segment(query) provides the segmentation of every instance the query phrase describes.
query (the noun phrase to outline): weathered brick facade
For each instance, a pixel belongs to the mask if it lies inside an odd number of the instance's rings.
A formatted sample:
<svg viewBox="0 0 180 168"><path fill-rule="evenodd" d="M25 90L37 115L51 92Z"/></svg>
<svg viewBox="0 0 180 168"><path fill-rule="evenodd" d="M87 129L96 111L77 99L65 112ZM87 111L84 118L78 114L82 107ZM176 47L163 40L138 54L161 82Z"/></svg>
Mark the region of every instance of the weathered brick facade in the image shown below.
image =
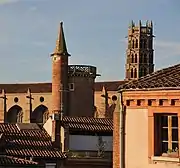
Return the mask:
<svg viewBox="0 0 180 168"><path fill-rule="evenodd" d="M119 103L118 105L119 102L117 102L115 110L113 116L113 168L119 168L120 166L120 145L119 147L120 143L120 111L118 107L119 107Z"/></svg>

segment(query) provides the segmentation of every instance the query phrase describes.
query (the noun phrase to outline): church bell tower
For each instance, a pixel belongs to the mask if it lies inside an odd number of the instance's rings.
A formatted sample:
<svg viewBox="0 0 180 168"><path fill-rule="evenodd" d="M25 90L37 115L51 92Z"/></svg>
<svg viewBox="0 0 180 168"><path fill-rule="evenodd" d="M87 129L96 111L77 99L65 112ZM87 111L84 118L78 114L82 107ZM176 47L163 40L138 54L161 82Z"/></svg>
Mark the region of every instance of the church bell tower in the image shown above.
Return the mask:
<svg viewBox="0 0 180 168"><path fill-rule="evenodd" d="M154 72L154 60L153 51L154 53L153 46L153 25L152 21L147 21L145 25L142 25L141 21L140 20L138 25L137 25L132 21L128 29L128 46L126 52L126 72L125 77L126 75L126 80L137 79L153 72Z"/></svg>

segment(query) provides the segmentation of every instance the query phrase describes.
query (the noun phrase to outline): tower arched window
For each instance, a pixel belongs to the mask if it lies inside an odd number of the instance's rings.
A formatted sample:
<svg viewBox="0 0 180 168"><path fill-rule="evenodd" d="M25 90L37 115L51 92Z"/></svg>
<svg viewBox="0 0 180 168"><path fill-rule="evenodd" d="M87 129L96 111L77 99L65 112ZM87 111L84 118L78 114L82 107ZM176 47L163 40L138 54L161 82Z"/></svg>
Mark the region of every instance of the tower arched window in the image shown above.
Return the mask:
<svg viewBox="0 0 180 168"><path fill-rule="evenodd" d="M131 77L132 79L134 74L132 73L134 72L132 67L131 72Z"/></svg>
<svg viewBox="0 0 180 168"><path fill-rule="evenodd" d="M135 47L136 48L138 48L138 40L136 38Z"/></svg>
<svg viewBox="0 0 180 168"><path fill-rule="evenodd" d="M152 49L152 42L151 38L148 42L148 45L149 49Z"/></svg>
<svg viewBox="0 0 180 168"><path fill-rule="evenodd" d="M135 63L137 63L137 54L135 54Z"/></svg>
<svg viewBox="0 0 180 168"><path fill-rule="evenodd" d="M144 68L144 76L148 75L147 74L147 70L148 69Z"/></svg>
<svg viewBox="0 0 180 168"><path fill-rule="evenodd" d="M137 78L137 69L135 67L134 72L134 78Z"/></svg>
<svg viewBox="0 0 180 168"><path fill-rule="evenodd" d="M134 63L134 54L132 54L131 57L131 62Z"/></svg>
<svg viewBox="0 0 180 168"><path fill-rule="evenodd" d="M144 48L147 48L147 40L144 40Z"/></svg>
<svg viewBox="0 0 180 168"><path fill-rule="evenodd" d="M143 76L143 72L142 68L140 68L139 73L139 77L142 77Z"/></svg>
<svg viewBox="0 0 180 168"><path fill-rule="evenodd" d="M147 63L147 54L145 52L144 56L143 63Z"/></svg>
<svg viewBox="0 0 180 168"><path fill-rule="evenodd" d="M134 44L135 44L134 40L132 40L132 48L134 48Z"/></svg>
<svg viewBox="0 0 180 168"><path fill-rule="evenodd" d="M143 39L141 39L140 42L140 47L142 50L143 44Z"/></svg>
<svg viewBox="0 0 180 168"><path fill-rule="evenodd" d="M143 54L141 52L139 59L139 63L143 63Z"/></svg>

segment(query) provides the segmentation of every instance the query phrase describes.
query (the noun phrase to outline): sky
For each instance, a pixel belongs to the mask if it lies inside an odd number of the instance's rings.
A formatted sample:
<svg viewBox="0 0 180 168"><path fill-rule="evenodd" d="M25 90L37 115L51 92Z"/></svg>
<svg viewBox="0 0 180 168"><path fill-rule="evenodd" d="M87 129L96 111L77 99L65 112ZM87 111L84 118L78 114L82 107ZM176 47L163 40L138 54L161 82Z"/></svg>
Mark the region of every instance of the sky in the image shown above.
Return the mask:
<svg viewBox="0 0 180 168"><path fill-rule="evenodd" d="M12 83L51 82L51 71L52 67L50 55L54 50L60 21L63 21L64 29L68 51L71 55L70 60L70 64L79 64L92 65L97 67L97 72L102 76L95 79L98 81L123 80L125 75L126 43L127 30L129 24L133 19L137 24L140 19L144 23L148 20L152 20L154 25L154 32L155 68L156 70L180 63L180 12L179 8L180 4L180 0L90 0L4 0L0 0L0 83Z"/></svg>

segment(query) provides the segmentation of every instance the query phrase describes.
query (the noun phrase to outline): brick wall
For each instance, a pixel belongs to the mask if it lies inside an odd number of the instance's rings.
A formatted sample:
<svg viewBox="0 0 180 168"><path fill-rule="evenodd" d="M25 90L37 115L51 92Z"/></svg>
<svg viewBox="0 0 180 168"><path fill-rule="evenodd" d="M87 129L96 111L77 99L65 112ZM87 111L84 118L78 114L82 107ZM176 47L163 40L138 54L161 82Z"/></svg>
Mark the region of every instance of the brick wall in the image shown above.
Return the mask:
<svg viewBox="0 0 180 168"><path fill-rule="evenodd" d="M120 129L119 131L120 127L120 113L118 109L116 108L113 115L113 168L119 168L120 166L120 148L119 143L120 145L119 141L120 143Z"/></svg>

